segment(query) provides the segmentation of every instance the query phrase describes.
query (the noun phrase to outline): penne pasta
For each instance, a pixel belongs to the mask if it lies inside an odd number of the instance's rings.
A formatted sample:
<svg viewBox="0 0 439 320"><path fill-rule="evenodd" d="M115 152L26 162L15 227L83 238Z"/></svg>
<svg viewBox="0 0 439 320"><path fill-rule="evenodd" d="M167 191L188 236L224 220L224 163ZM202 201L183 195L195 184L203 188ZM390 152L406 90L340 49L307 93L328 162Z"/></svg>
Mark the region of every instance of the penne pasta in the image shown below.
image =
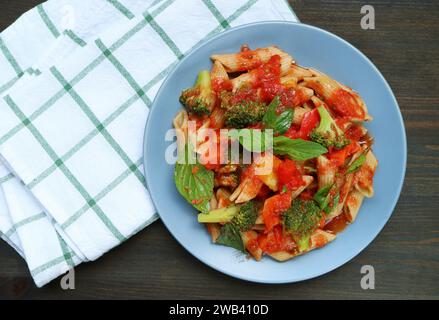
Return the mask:
<svg viewBox="0 0 439 320"><path fill-rule="evenodd" d="M229 80L229 76L226 70L222 64L218 61L215 61L213 64L211 72L211 77L212 81L225 81Z"/></svg>
<svg viewBox="0 0 439 320"><path fill-rule="evenodd" d="M353 186L354 174L347 174L343 180L343 182L340 188L339 189L339 199L338 203L328 215L327 213L326 220L328 221L338 216L343 212L343 208L345 204L348 194Z"/></svg>
<svg viewBox="0 0 439 320"><path fill-rule="evenodd" d="M306 175L302 176L302 177L305 182L305 185L301 186L295 190L292 191L292 199L294 199L298 197L314 180L315 179L311 176Z"/></svg>
<svg viewBox="0 0 439 320"><path fill-rule="evenodd" d="M355 175L355 188L365 196L369 198L373 196L374 192L373 185L373 177L378 164L378 162L372 151L367 151L366 158L365 162Z"/></svg>
<svg viewBox="0 0 439 320"><path fill-rule="evenodd" d="M311 77L313 74L310 70L293 64L287 72L280 80L281 84L282 84L289 87L295 87L299 81L301 81L306 77Z"/></svg>
<svg viewBox="0 0 439 320"><path fill-rule="evenodd" d="M286 251L277 251L279 252L268 253L269 256L275 260L281 262L287 261L299 255L299 253L294 253Z"/></svg>
<svg viewBox="0 0 439 320"><path fill-rule="evenodd" d="M173 122L177 138L177 146L178 150L183 150L185 145L186 145L188 136L188 115L186 111L182 110L174 117Z"/></svg>
<svg viewBox="0 0 439 320"><path fill-rule="evenodd" d="M256 81L256 74L252 72L247 72L231 80L233 91L235 92L239 89L246 86L250 86L251 87Z"/></svg>
<svg viewBox="0 0 439 320"><path fill-rule="evenodd" d="M310 250L311 250L322 247L336 238L336 235L319 229L315 231L315 232L311 237L311 245Z"/></svg>
<svg viewBox="0 0 439 320"><path fill-rule="evenodd" d="M220 224L216 223L207 223L206 226L207 230L211 237L213 243L215 243L217 240L220 234L221 227Z"/></svg>
<svg viewBox="0 0 439 320"><path fill-rule="evenodd" d="M218 204L217 199L215 195L216 194L214 194L211 199L210 202L210 210L213 210L218 208Z"/></svg>
<svg viewBox="0 0 439 320"><path fill-rule="evenodd" d="M351 223L355 220L363 201L364 197L362 193L355 189L353 189L348 195L346 201L345 208L344 206L344 211L350 223Z"/></svg>
<svg viewBox="0 0 439 320"><path fill-rule="evenodd" d="M229 200L231 194L227 189L223 188L219 188L216 193L217 204L217 208L224 208L229 206L233 203Z"/></svg>
<svg viewBox="0 0 439 320"><path fill-rule="evenodd" d="M300 86L295 89L298 90L300 95L302 95L302 101L307 101L311 99L314 95L314 90L310 89L311 88L301 87Z"/></svg>
<svg viewBox="0 0 439 320"><path fill-rule="evenodd" d="M337 171L336 168L331 161L326 158L326 157L322 155L317 158L317 166L318 184L318 188L321 189L327 187L329 187L333 185L335 181L335 176Z"/></svg>
<svg viewBox="0 0 439 320"><path fill-rule="evenodd" d="M238 53L228 54L212 55L211 58L214 62L218 62L222 64L227 72L231 73L236 72L247 71L253 69L257 67L262 63L266 63L273 55L279 55L281 59L281 74L286 74L290 67L293 62L293 60L291 56L285 52L275 47L268 47L254 50L250 50Z"/></svg>
<svg viewBox="0 0 439 320"><path fill-rule="evenodd" d="M262 181L256 177L255 172L255 165L254 163L247 169L248 172L245 177L234 191L229 198L229 200L238 204L249 201L255 198L259 192L263 185Z"/></svg>
<svg viewBox="0 0 439 320"><path fill-rule="evenodd" d="M218 106L216 107L215 107L211 114L209 119L210 121L210 127L215 129L219 129L223 127L224 127L225 119L225 110L222 108Z"/></svg>
<svg viewBox="0 0 439 320"><path fill-rule="evenodd" d="M181 110L174 118L173 123L174 128L177 129L187 130L188 124L188 115L186 111L185 110Z"/></svg>
<svg viewBox="0 0 439 320"><path fill-rule="evenodd" d="M346 87L342 86L336 81L319 72L317 76L309 77L304 77L304 81L299 85L313 89L328 105L334 111L344 117L347 117L353 121L365 121L371 119L371 118L368 114L366 106L362 99L354 92Z"/></svg>
<svg viewBox="0 0 439 320"><path fill-rule="evenodd" d="M263 252L259 247L254 245L255 240L257 244L258 233L252 230L249 231L243 232L241 233L241 237L243 241L244 246L249 253L258 261L262 259L262 256Z"/></svg>

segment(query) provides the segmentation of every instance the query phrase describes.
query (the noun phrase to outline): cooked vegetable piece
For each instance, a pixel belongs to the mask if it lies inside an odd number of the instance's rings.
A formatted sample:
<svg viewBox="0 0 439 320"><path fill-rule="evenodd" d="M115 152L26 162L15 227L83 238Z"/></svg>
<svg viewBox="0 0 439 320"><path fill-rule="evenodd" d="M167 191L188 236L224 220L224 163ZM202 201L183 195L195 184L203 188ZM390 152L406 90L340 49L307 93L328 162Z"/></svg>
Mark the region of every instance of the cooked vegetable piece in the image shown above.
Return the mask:
<svg viewBox="0 0 439 320"><path fill-rule="evenodd" d="M211 81L210 72L206 70L199 72L197 80L194 86L183 91L180 97L180 102L187 108L188 112L193 114L200 115L210 115L214 108L216 103L216 96L212 89Z"/></svg>
<svg viewBox="0 0 439 320"><path fill-rule="evenodd" d="M267 111L264 116L262 120L266 128L273 129L275 133L282 134L286 132L290 127L293 120L294 114L294 109L288 109L279 114L277 113L277 109L280 105L280 101L279 96L276 96L269 105Z"/></svg>
<svg viewBox="0 0 439 320"><path fill-rule="evenodd" d="M275 154L280 155L285 155L294 160L298 160L300 161L310 159L317 157L322 154L326 153L328 150L324 147L316 142L308 141L301 139L291 139L287 137L283 136L277 136L273 138L273 149Z"/></svg>
<svg viewBox="0 0 439 320"><path fill-rule="evenodd" d="M268 187L273 191L278 191L279 178L278 175L278 169L282 162L279 158L273 155L266 153L265 155L267 158L271 156L272 158L272 170L267 174L260 174L256 177L260 180Z"/></svg>
<svg viewBox="0 0 439 320"><path fill-rule="evenodd" d="M193 206L200 211L205 212L209 211L210 208L209 203L213 195L214 181L214 173L198 163L194 164L180 163L177 162L175 167L174 180L177 188L181 195ZM187 151L185 151L186 155L187 157Z"/></svg>
<svg viewBox="0 0 439 320"><path fill-rule="evenodd" d="M276 225L272 230L268 231L265 230L264 233L260 234L258 239L259 247L266 253L271 255L273 253L283 251L293 253L297 252L297 246L293 239L290 235L283 232L281 225Z"/></svg>
<svg viewBox="0 0 439 320"><path fill-rule="evenodd" d="M234 224L228 223L221 228L219 237L216 239L216 243L221 244L225 246L231 247L243 252L245 252L246 251L244 245L241 235L238 229Z"/></svg>
<svg viewBox="0 0 439 320"><path fill-rule="evenodd" d="M332 185L329 185L319 189L315 194L313 198L317 203L322 210L325 211L326 211L329 204L330 199L330 191L332 187Z"/></svg>
<svg viewBox="0 0 439 320"><path fill-rule="evenodd" d="M258 218L260 205L255 201L249 201L241 205L234 205L209 211L208 213L200 213L198 216L198 222L203 223L231 223L235 225L239 231L247 231L251 229L254 225L257 218Z"/></svg>
<svg viewBox="0 0 439 320"><path fill-rule="evenodd" d="M231 222L242 232L250 230L254 226L259 214L259 204L255 201L249 201L240 206L239 211L233 218Z"/></svg>
<svg viewBox="0 0 439 320"><path fill-rule="evenodd" d="M320 221L322 217L321 210L313 200L308 200L294 199L290 208L282 214L284 229L289 233L290 233L298 245L301 251L306 250L309 245L309 240L311 235L319 226Z"/></svg>
<svg viewBox="0 0 439 320"><path fill-rule="evenodd" d="M319 106L317 109L319 113L320 117L320 122L317 128L316 128L311 132L310 137L312 140L328 148L331 147L335 147L336 149L340 149L344 147L350 143L350 142L345 136L342 130L338 126L333 119L327 109L323 106Z"/></svg>
<svg viewBox="0 0 439 320"><path fill-rule="evenodd" d="M360 169L365 162L366 160L366 153L362 153L361 155L350 164L346 172L347 174L355 172Z"/></svg>
<svg viewBox="0 0 439 320"><path fill-rule="evenodd" d="M290 191L296 190L297 188L306 184L303 179L302 175L294 161L289 159L286 159L280 163L277 169L279 187L278 185L279 191L284 189Z"/></svg>
<svg viewBox="0 0 439 320"><path fill-rule="evenodd" d="M241 207L232 205L232 206L217 209L209 211L208 213L202 213L198 214L198 222L203 223L226 223L231 221L234 217L236 215L239 213L240 208Z"/></svg>
<svg viewBox="0 0 439 320"><path fill-rule="evenodd" d="M224 116L226 126L239 129L256 123L261 121L267 109L267 105L264 103L259 101L249 100L234 101L234 99L227 100L225 97L226 94L232 94L227 92L222 94L222 107L226 109Z"/></svg>
<svg viewBox="0 0 439 320"><path fill-rule="evenodd" d="M267 231L271 230L282 222L282 213L289 209L291 205L291 198L292 200L291 192L284 192L286 193L277 194L265 200L262 214L264 223Z"/></svg>
<svg viewBox="0 0 439 320"><path fill-rule="evenodd" d="M229 174L217 174L214 181L215 183L215 187L224 187L232 189L234 189L238 186L239 182L239 178L237 174L235 173L231 173Z"/></svg>

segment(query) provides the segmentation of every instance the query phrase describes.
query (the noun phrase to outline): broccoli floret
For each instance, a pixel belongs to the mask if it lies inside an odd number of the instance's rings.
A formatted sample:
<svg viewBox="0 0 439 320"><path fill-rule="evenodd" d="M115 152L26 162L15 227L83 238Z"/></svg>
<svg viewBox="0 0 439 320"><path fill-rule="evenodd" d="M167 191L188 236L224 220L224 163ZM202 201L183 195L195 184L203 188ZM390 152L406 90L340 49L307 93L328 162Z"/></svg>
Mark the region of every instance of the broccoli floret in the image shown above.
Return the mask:
<svg viewBox="0 0 439 320"><path fill-rule="evenodd" d="M231 222L242 232L248 231L254 226L259 214L259 207L257 201L250 201L240 206L239 213L235 215Z"/></svg>
<svg viewBox="0 0 439 320"><path fill-rule="evenodd" d="M224 187L232 189L235 189L239 184L239 177L237 173L231 173L229 174L217 174L215 175L214 184L215 187Z"/></svg>
<svg viewBox="0 0 439 320"><path fill-rule="evenodd" d="M229 222L238 214L240 210L239 206L232 205L232 206L222 208L209 211L208 213L202 213L198 214L198 222L201 223L225 223Z"/></svg>
<svg viewBox="0 0 439 320"><path fill-rule="evenodd" d="M309 245L309 240L311 235L318 227L322 217L320 209L314 200L307 200L295 199L289 209L282 214L283 224L285 231L291 235L299 247L300 251L303 251L307 249Z"/></svg>
<svg viewBox="0 0 439 320"><path fill-rule="evenodd" d="M181 94L180 98L180 102L187 108L188 112L198 115L210 115L215 106L216 100L216 96L212 89L210 72L206 70L199 72L197 80L194 87L184 90Z"/></svg>
<svg viewBox="0 0 439 320"><path fill-rule="evenodd" d="M311 140L320 144L326 147L334 147L338 149L342 148L350 143L350 142L345 136L343 132L337 125L325 107L319 106L317 109L320 115L320 122L318 127L313 130L310 135Z"/></svg>
<svg viewBox="0 0 439 320"><path fill-rule="evenodd" d="M198 216L198 222L203 223L226 223L231 222L235 226L242 232L247 231L253 227L259 214L259 204L255 201L250 201L242 205L234 205L227 207L213 210L207 213L200 213Z"/></svg>
<svg viewBox="0 0 439 320"><path fill-rule="evenodd" d="M264 103L260 102L248 101L244 101L237 104L233 105L229 107L225 113L225 122L227 126L239 129L256 123L261 121L267 109L267 107Z"/></svg>
<svg viewBox="0 0 439 320"><path fill-rule="evenodd" d="M237 98L236 94L226 91L221 92L221 106L225 111L225 124L229 127L235 128L239 129L256 123L261 121L268 108L266 104L251 98Z"/></svg>

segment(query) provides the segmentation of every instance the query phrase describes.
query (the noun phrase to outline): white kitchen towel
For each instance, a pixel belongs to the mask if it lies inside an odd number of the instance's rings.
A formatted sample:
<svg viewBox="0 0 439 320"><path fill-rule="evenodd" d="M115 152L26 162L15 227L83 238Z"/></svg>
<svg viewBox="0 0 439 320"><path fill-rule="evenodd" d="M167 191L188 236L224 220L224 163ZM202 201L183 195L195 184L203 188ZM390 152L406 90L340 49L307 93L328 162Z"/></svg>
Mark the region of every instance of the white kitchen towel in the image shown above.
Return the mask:
<svg viewBox="0 0 439 320"><path fill-rule="evenodd" d="M99 33L109 27L127 20L141 13L152 4L159 2L152 0L125 0L121 2L98 0L90 0L85 3L79 0L52 0L40 5L26 13L0 35L0 71L0 95L6 95L11 87L24 76L36 76L77 48L84 47L89 39L94 40ZM0 185L5 193L0 191L0 236L25 258L37 286L41 286L86 259L54 220L45 214L43 208L5 166L0 165ZM16 73L6 72L12 68Z"/></svg>
<svg viewBox="0 0 439 320"><path fill-rule="evenodd" d="M150 0L124 0L118 1L96 0L52 0L39 5L22 15L16 22L0 34L0 95L6 95L8 90L25 74L38 75L45 69L69 54L75 49L86 45L89 38L92 42L99 33L113 25L124 21L144 12L147 8L158 1ZM0 185L9 180L13 175L0 163ZM7 224L7 220L0 217L0 233L5 233L13 227ZM0 215L8 213L4 203L0 203ZM14 247L19 247L19 243L15 243Z"/></svg>
<svg viewBox="0 0 439 320"><path fill-rule="evenodd" d="M190 49L208 37L232 26L263 20L296 20L285 2L264 0L236 1L178 0L160 2L142 16L133 18L122 25L111 27L96 40L75 51L35 78L23 79L19 85L11 89L0 105L0 153L44 207L45 211L51 216L88 260L95 259L145 226L153 217L154 210L145 187L141 166L143 129L151 102L159 86L170 69ZM176 17L185 17L176 24Z"/></svg>

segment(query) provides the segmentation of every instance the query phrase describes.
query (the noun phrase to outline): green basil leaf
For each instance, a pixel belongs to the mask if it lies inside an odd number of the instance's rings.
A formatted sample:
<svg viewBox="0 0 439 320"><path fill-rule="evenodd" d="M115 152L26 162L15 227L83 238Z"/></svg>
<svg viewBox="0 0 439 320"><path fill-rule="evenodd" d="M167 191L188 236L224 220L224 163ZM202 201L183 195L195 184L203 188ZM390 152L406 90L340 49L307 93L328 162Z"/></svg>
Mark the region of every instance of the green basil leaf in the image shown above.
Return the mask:
<svg viewBox="0 0 439 320"><path fill-rule="evenodd" d="M329 193L332 187L333 186L329 185L327 186L322 188L318 190L315 194L313 198L317 203L322 210L323 210L324 212L328 205L330 200Z"/></svg>
<svg viewBox="0 0 439 320"><path fill-rule="evenodd" d="M266 151L267 147L272 145L273 136L271 132L263 131L255 129L243 129L239 130L231 130L228 135L233 138L239 139L240 144L247 150L251 152L262 152Z"/></svg>
<svg viewBox="0 0 439 320"><path fill-rule="evenodd" d="M278 116L276 111L280 103L279 96L276 96L270 104L262 120L266 128L273 129L275 133L282 134L286 132L290 127L293 120L294 113L294 109L288 109L283 112Z"/></svg>
<svg viewBox="0 0 439 320"><path fill-rule="evenodd" d="M331 211L335 208L336 208L339 203L340 197L340 193L338 192L335 196L333 200L333 202L331 206Z"/></svg>
<svg viewBox="0 0 439 320"><path fill-rule="evenodd" d="M216 243L226 246L231 247L243 252L246 252L244 244L239 231L237 227L233 224L231 223L227 223L221 228L219 237L217 238Z"/></svg>
<svg viewBox="0 0 439 320"><path fill-rule="evenodd" d="M353 161L353 162L348 168L346 172L348 174L352 173L356 171L361 168L361 166L365 163L366 159L366 154L364 153L362 153L357 159Z"/></svg>
<svg viewBox="0 0 439 320"><path fill-rule="evenodd" d="M280 103L280 100L278 96L276 96L269 105L265 114L262 120L262 121L266 127L271 128L273 128L277 117L276 110Z"/></svg>
<svg viewBox="0 0 439 320"><path fill-rule="evenodd" d="M321 209L322 210L328 214L338 205L340 196L340 193L338 192L334 195L333 189L337 187L335 183L322 188L317 191L313 198L318 204ZM331 202L332 199L332 204Z"/></svg>
<svg viewBox="0 0 439 320"><path fill-rule="evenodd" d="M210 201L213 195L214 181L214 175L213 171L208 170L202 165L198 163L193 164L181 163L177 162L175 166L174 178L175 184L180 194L192 205L198 210L202 212L207 212L210 208Z"/></svg>
<svg viewBox="0 0 439 320"><path fill-rule="evenodd" d="M294 110L292 109L287 109L279 115L276 121L274 128L273 128L276 133L283 134L290 128L293 120L294 114Z"/></svg>
<svg viewBox="0 0 439 320"><path fill-rule="evenodd" d="M329 151L326 148L316 142L308 141L301 139L291 139L284 136L278 136L273 138L273 149L275 154L281 155L285 155L294 160L301 161L314 158Z"/></svg>

